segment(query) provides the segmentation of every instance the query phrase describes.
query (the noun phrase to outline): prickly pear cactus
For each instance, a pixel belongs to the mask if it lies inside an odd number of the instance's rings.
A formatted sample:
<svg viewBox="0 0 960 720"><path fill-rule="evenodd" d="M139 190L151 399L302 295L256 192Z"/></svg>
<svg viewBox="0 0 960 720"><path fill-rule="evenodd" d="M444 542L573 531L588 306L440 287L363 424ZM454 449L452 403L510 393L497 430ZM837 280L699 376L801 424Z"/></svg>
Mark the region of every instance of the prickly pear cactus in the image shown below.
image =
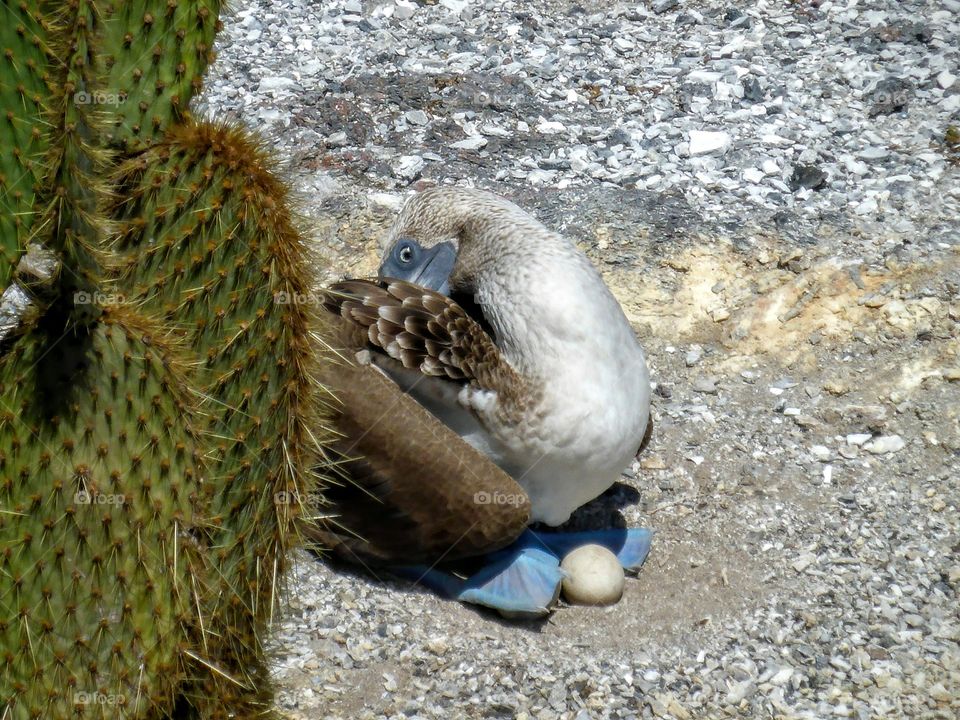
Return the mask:
<svg viewBox="0 0 960 720"><path fill-rule="evenodd" d="M285 186L270 172L271 162L246 131L194 122L186 110L210 59L220 2L78 1L50 5L27 1L4 7L10 17L0 25L0 142L0 404L0 718L64 718L265 717L271 700L261 645L302 505L317 480L312 474L326 437L313 365L319 358L306 305L282 301L306 294L310 261L294 220Z"/></svg>

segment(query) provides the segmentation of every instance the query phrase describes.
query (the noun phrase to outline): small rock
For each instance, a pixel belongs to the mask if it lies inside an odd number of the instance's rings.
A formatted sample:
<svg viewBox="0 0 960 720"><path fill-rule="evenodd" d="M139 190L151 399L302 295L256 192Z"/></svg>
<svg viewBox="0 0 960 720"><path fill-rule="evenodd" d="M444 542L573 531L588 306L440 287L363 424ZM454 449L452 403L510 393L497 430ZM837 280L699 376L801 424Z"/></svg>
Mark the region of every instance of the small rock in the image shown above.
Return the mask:
<svg viewBox="0 0 960 720"><path fill-rule="evenodd" d="M773 686L783 686L788 682L793 675L794 671L792 667L787 666L780 669L768 680Z"/></svg>
<svg viewBox="0 0 960 720"><path fill-rule="evenodd" d="M689 134L689 152L690 156L696 156L717 153L721 153L727 150L730 145L731 139L728 133L720 131L707 131L691 130Z"/></svg>
<svg viewBox="0 0 960 720"><path fill-rule="evenodd" d="M394 9L394 17L401 20L406 20L413 16L416 11L418 6L415 3L408 0L396 0L396 5Z"/></svg>
<svg viewBox="0 0 960 720"><path fill-rule="evenodd" d="M743 99L755 103L763 101L765 96L763 89L758 80L750 75L741 80L741 86L743 90Z"/></svg>
<svg viewBox="0 0 960 720"><path fill-rule="evenodd" d="M325 144L329 147L342 147L346 145L348 140L346 132L342 131L337 131L326 137Z"/></svg>
<svg viewBox="0 0 960 720"><path fill-rule="evenodd" d="M662 470L667 468L667 465L663 458L659 456L654 455L645 457L639 461L639 464L642 469L649 470Z"/></svg>
<svg viewBox="0 0 960 720"><path fill-rule="evenodd" d="M887 149L879 146L871 146L858 153L858 157L863 160L870 161L881 160L887 158L890 154Z"/></svg>
<svg viewBox="0 0 960 720"><path fill-rule="evenodd" d="M944 70L938 74L936 80L939 87L945 90L953 86L956 81L957 77L947 70Z"/></svg>
<svg viewBox="0 0 960 720"><path fill-rule="evenodd" d="M663 14L679 6L679 0L656 0L652 8L655 14Z"/></svg>
<svg viewBox="0 0 960 720"><path fill-rule="evenodd" d="M258 92L273 92L279 90L288 89L297 85L296 81L291 78L280 76L268 76L261 79L258 88Z"/></svg>
<svg viewBox="0 0 960 720"><path fill-rule="evenodd" d="M384 688L388 693L392 693L397 691L398 687L396 678L393 674L384 672L382 676L384 680L383 684Z"/></svg>
<svg viewBox="0 0 960 720"><path fill-rule="evenodd" d="M406 121L414 125L422 126L429 123L429 116L422 110L413 110L405 112L404 116Z"/></svg>
<svg viewBox="0 0 960 720"><path fill-rule="evenodd" d="M835 396L841 396L850 392L850 387L844 382L840 380L829 380L823 384L823 389L828 393Z"/></svg>
<svg viewBox="0 0 960 720"><path fill-rule="evenodd" d="M927 691L931 698L940 703L954 702L957 697L955 693L948 690L943 684L938 682L930 686Z"/></svg>
<svg viewBox="0 0 960 720"><path fill-rule="evenodd" d="M813 445L810 450L814 458L821 462L827 462L833 457L833 453L828 447L821 445Z"/></svg>
<svg viewBox="0 0 960 720"><path fill-rule="evenodd" d="M690 712L680 704L672 694L667 693L655 694L654 698L660 708L663 708L664 712L660 716L666 718L674 718L677 720L688 720L691 716Z"/></svg>
<svg viewBox="0 0 960 720"><path fill-rule="evenodd" d="M694 381L692 388L695 392L707 394L718 394L718 389L716 383L716 379L707 377L699 377Z"/></svg>
<svg viewBox="0 0 960 720"><path fill-rule="evenodd" d="M553 121L542 121L536 125L536 129L540 134L551 135L561 133L565 131L566 129L565 125L559 122Z"/></svg>
<svg viewBox="0 0 960 720"><path fill-rule="evenodd" d="M444 637L435 637L429 639L426 644L426 648L432 653L439 656L445 655L449 649L449 646Z"/></svg>
<svg viewBox="0 0 960 720"><path fill-rule="evenodd" d="M802 188L815 190L823 188L826 184L827 176L820 168L814 165L806 164L800 164L795 166L791 175L788 181L788 186L795 192Z"/></svg>
<svg viewBox="0 0 960 720"><path fill-rule="evenodd" d="M478 135L476 136L472 136L450 144L450 148L465 150L477 150L486 146L488 142L484 137Z"/></svg>
<svg viewBox="0 0 960 720"><path fill-rule="evenodd" d="M816 561L816 556L812 553L805 553L797 558L792 565L793 569L798 572L803 572Z"/></svg>
<svg viewBox="0 0 960 720"><path fill-rule="evenodd" d="M469 0L440 0L440 5L458 14L464 10L468 4Z"/></svg>
<svg viewBox="0 0 960 720"><path fill-rule="evenodd" d="M625 582L623 569L615 554L601 545L589 544L574 549L564 557L560 567L570 575L562 580L562 588L565 598L573 604L590 605L610 605L618 602L622 595Z"/></svg>
<svg viewBox="0 0 960 720"><path fill-rule="evenodd" d="M756 691L756 684L751 680L745 680L734 685L727 694L725 698L725 703L729 705L739 705L741 701L750 696Z"/></svg>
<svg viewBox="0 0 960 720"><path fill-rule="evenodd" d="M382 208L395 213L401 209L404 203L404 198L397 194L381 192L368 194L368 201L373 205L377 207Z"/></svg>
<svg viewBox="0 0 960 720"><path fill-rule="evenodd" d="M394 174L398 177L411 181L417 178L421 172L425 164L424 159L417 155L408 155L406 156L401 156L393 168Z"/></svg>
<svg viewBox="0 0 960 720"><path fill-rule="evenodd" d="M895 77L890 77L878 82L872 94L874 104L869 112L870 118L883 114L889 114L904 109L908 103L914 91L914 86L910 81Z"/></svg>
<svg viewBox="0 0 960 720"><path fill-rule="evenodd" d="M869 452L873 454L879 455L895 453L903 449L907 445L904 439L898 435L888 435L875 438L862 446Z"/></svg>
<svg viewBox="0 0 960 720"><path fill-rule="evenodd" d="M771 389L776 389L785 390L790 389L797 386L798 382L789 377L782 377L777 380L772 384Z"/></svg>

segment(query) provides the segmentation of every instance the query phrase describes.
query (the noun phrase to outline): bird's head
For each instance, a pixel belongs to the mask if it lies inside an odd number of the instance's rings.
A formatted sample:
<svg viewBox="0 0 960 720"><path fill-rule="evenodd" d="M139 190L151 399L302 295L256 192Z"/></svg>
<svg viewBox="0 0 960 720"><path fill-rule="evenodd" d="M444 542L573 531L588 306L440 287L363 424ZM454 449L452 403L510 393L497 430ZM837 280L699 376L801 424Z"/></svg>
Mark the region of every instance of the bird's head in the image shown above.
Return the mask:
<svg viewBox="0 0 960 720"><path fill-rule="evenodd" d="M386 239L384 256L379 271L379 277L404 280L449 295L452 291L471 292L476 288L478 277L482 270L511 250L503 245L507 236L502 230L502 220L514 211L521 212L516 206L486 191L465 188L447 187L427 190L414 195L404 206Z"/></svg>

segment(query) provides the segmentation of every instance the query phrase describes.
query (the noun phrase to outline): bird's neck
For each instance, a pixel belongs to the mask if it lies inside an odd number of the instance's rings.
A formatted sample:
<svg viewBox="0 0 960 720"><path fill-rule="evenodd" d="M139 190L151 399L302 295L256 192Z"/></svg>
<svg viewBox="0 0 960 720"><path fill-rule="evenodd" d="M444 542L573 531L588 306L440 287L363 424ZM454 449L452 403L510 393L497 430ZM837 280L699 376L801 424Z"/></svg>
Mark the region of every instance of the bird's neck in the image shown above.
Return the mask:
<svg viewBox="0 0 960 720"><path fill-rule="evenodd" d="M584 257L570 250L545 248L527 257L504 259L479 278L477 298L485 317L495 333L497 345L508 360L520 373L527 375L552 374L569 367L585 356L614 352L618 344L632 338L632 333L620 309L595 270Z"/></svg>

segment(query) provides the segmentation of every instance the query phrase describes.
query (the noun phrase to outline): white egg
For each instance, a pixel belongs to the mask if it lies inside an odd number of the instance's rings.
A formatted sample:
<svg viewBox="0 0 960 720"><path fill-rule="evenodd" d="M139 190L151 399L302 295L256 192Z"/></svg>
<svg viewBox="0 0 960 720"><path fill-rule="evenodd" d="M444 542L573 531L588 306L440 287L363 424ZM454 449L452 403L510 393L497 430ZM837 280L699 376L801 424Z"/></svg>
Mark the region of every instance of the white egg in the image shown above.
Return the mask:
<svg viewBox="0 0 960 720"><path fill-rule="evenodd" d="M562 589L565 597L571 604L590 605L610 605L619 601L623 592L625 581L623 569L614 553L602 546L595 544L588 544L574 549L564 557L560 567L570 575L562 581Z"/></svg>

